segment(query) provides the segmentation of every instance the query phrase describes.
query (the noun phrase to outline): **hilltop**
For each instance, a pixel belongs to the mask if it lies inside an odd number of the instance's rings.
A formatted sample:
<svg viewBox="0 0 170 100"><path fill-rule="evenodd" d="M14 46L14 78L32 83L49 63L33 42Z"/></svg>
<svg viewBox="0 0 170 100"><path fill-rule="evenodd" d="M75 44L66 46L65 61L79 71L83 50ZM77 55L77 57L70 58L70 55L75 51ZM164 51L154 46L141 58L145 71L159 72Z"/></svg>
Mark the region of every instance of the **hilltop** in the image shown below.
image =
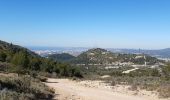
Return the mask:
<svg viewBox="0 0 170 100"><path fill-rule="evenodd" d="M146 61L148 65L149 64L154 64L159 62L159 60L157 58L149 56L150 55L140 54L127 54L117 53L113 53L110 51L103 49L99 48L96 48L92 49L87 50L89 51L84 52L77 57L73 60L72 59L72 63L81 64L97 64L102 65L113 64L117 62L123 63L128 62L126 63L141 64L145 64Z"/></svg>
<svg viewBox="0 0 170 100"><path fill-rule="evenodd" d="M89 51L84 52L77 57L76 58L73 62L77 63L92 64L101 64L110 63L114 60L117 55L114 54L109 51L108 51L104 49L99 48L96 48L92 49L87 50Z"/></svg>

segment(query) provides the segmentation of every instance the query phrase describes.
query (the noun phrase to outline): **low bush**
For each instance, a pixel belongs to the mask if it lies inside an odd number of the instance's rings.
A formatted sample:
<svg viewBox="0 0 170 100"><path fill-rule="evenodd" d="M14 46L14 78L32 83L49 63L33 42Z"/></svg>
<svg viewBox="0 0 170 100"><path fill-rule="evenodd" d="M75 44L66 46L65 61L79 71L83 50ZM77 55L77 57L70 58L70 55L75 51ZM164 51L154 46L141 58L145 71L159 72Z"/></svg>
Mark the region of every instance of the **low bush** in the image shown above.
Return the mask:
<svg viewBox="0 0 170 100"><path fill-rule="evenodd" d="M37 76L37 80L38 79L42 82L46 82L47 80L47 78L43 76Z"/></svg>
<svg viewBox="0 0 170 100"><path fill-rule="evenodd" d="M35 79L29 76L21 76L17 77L7 76L1 76L0 79L0 100L33 100L46 99L50 99L54 96L53 95L54 92L52 91L46 86L37 79Z"/></svg>

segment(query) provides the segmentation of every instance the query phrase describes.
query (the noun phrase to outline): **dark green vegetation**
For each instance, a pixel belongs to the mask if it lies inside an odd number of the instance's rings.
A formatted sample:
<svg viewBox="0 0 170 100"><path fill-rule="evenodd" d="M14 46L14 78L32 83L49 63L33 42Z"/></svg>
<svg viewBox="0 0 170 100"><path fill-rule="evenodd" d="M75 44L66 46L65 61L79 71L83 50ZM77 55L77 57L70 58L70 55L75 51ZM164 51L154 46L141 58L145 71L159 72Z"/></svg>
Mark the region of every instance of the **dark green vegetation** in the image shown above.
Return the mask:
<svg viewBox="0 0 170 100"><path fill-rule="evenodd" d="M65 76L67 77L72 76L70 77L75 76L80 77L81 75L81 74L77 68L70 65L66 63L63 63L49 59L40 57L41 56L37 55L29 50L25 48L11 44L1 41L0 42L0 59L1 71L14 72L16 72L20 74L30 74L33 72L40 72L55 73L57 78L57 76Z"/></svg>
<svg viewBox="0 0 170 100"><path fill-rule="evenodd" d="M57 61L66 62L67 62L75 58L75 57L67 53L63 53L61 54L53 54L48 56L49 59L53 59Z"/></svg>
<svg viewBox="0 0 170 100"><path fill-rule="evenodd" d="M37 79L33 78L29 76L18 76L15 74L11 74L6 75L1 75L0 78L0 100L48 100L52 99L54 91L51 89L50 89L46 86L40 81Z"/></svg>

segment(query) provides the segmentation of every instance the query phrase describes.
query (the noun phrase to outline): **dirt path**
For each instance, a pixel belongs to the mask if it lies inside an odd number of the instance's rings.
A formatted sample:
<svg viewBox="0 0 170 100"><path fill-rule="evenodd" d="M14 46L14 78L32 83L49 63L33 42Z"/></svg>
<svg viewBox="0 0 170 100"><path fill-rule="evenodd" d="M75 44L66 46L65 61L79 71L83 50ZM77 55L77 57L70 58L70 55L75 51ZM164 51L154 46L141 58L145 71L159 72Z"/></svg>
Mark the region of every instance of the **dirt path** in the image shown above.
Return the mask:
<svg viewBox="0 0 170 100"><path fill-rule="evenodd" d="M120 93L118 92L114 92L111 88L107 87L109 86L103 87L105 85L103 85L96 87L95 85L99 84L97 83L97 84L93 82L78 82L73 81L66 79L48 79L48 82L46 83L44 83L50 87L54 88L56 92L56 96L55 99L58 100L159 100L152 97L146 97L131 95L125 93L125 94ZM89 83L92 85L93 86L89 86ZM100 84L102 84L102 83L98 83Z"/></svg>
<svg viewBox="0 0 170 100"><path fill-rule="evenodd" d="M126 71L121 72L127 74L140 68L134 68Z"/></svg>

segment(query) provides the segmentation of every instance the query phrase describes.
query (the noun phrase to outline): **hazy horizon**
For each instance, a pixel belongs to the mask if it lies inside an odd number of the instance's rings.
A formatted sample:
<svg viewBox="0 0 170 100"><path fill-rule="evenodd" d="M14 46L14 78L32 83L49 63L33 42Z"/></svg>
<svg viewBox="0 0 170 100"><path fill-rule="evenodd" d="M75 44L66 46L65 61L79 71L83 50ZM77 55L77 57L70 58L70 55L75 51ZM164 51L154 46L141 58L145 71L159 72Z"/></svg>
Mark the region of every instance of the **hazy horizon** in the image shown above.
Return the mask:
<svg viewBox="0 0 170 100"><path fill-rule="evenodd" d="M62 46L58 47L57 46L55 47L41 46L23 46L32 50L51 50L64 49L89 49L96 48L109 49L123 49L136 50L140 50L138 49L143 50L159 50L166 49L170 49L170 48L166 47L168 48L153 49L137 48L111 48L97 47L60 47Z"/></svg>
<svg viewBox="0 0 170 100"><path fill-rule="evenodd" d="M36 0L14 0L1 0L0 3L0 40L11 42L15 44L27 47L79 47L88 47L111 48L146 49L160 49L169 48L170 38L170 32L169 28L170 24L170 1L166 0L101 0L40 0L42 1Z"/></svg>

